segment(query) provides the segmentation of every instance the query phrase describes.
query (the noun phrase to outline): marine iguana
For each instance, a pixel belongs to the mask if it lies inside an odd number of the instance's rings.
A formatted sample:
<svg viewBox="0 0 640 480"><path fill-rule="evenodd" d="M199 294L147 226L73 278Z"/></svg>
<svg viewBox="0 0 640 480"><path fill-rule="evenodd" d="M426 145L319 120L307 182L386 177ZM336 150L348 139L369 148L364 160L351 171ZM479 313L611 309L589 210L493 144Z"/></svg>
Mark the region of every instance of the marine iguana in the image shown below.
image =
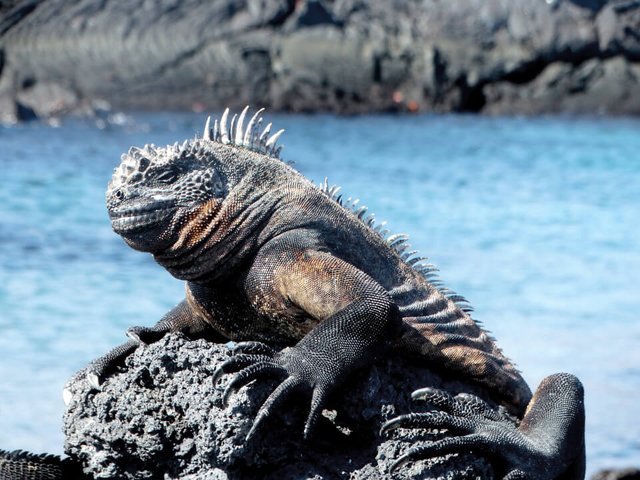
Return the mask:
<svg viewBox="0 0 640 480"><path fill-rule="evenodd" d="M442 392L427 389L413 394L429 401L445 412L403 415L383 425L383 433L398 427L434 427L460 434L408 452L397 460L396 468L411 460L466 450L478 450L493 458L508 478L582 478L584 474L584 415L581 384L574 376L562 374L545 378L533 397L525 381L495 343L472 318L467 300L442 286L435 275L436 268L411 250L405 234L389 235L357 201L343 200L336 187L316 186L280 159L277 141L283 131L270 135L271 123L262 131L261 108L245 123L248 107L228 125L228 108L212 129L208 118L203 137L161 148L152 145L128 150L114 174L105 195L113 229L134 249L149 253L175 277L186 281L186 298L151 328L133 327L127 331L131 339L91 364L88 377L97 385L109 375L110 371L140 344L155 342L168 332L180 331L191 337L207 336L239 342L232 356L217 371L214 380L224 374L236 372L225 394L226 398L247 382L267 376L278 376L282 381L258 411L248 438L254 436L265 419L294 391L308 392L311 404L303 432L305 438L311 436L329 394L357 369L371 363L376 356L405 355L422 359L425 365L457 373L484 386L492 397L522 419L518 428L478 399L455 399ZM287 346L278 352L269 344Z"/></svg>

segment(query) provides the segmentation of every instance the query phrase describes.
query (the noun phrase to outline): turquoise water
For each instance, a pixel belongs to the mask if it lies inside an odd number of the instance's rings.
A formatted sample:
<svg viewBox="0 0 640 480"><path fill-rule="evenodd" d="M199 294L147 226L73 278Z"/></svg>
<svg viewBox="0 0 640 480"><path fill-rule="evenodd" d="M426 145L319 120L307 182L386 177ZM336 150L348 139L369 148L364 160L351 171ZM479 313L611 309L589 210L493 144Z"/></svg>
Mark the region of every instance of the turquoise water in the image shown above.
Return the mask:
<svg viewBox="0 0 640 480"><path fill-rule="evenodd" d="M276 125L286 128L284 157L317 183L327 176L347 194L357 196L381 220L387 219L392 231L410 233L412 244L439 266L444 282L470 299L481 319L534 388L545 375L566 370L580 377L586 387L588 470L640 464L640 441L637 402L640 386L640 121L631 119L515 118L484 118L460 116L370 116L350 118L269 115ZM183 286L145 256L128 248L110 229L104 205L104 189L121 153L131 145L164 144L191 137L204 125L204 115L190 114L134 115L123 125L98 130L93 123L69 121L57 129L34 123L0 130L0 448L62 453L62 386L72 373L122 340L128 325L151 325L183 296Z"/></svg>

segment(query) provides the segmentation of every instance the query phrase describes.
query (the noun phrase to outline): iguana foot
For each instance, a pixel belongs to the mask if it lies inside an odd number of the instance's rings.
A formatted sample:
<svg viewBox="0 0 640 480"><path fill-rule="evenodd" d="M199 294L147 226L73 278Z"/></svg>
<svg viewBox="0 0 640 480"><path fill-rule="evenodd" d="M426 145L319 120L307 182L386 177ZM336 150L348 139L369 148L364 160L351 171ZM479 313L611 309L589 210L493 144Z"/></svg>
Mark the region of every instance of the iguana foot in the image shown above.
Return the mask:
<svg viewBox="0 0 640 480"><path fill-rule="evenodd" d="M162 339L168 332L165 330L160 330L156 328L152 328L141 326L135 326L127 329L126 334L128 337L139 345L147 345L158 341Z"/></svg>
<svg viewBox="0 0 640 480"><path fill-rule="evenodd" d="M106 354L92 361L86 370L86 377L89 382L94 388L99 389L104 380L116 371L119 366L123 365L126 358L134 352L138 346L150 344L158 341L164 337L169 331L165 326L160 324L150 328L139 326L129 328L126 333L130 340L114 348Z"/></svg>
<svg viewBox="0 0 640 480"><path fill-rule="evenodd" d="M311 405L304 429L304 438L308 439L315 427L329 395L333 378L330 364L308 361L312 353L298 346L286 348L279 352L260 342L244 342L235 345L231 358L221 364L214 373L214 381L218 380L223 374L236 372L223 394L223 401L226 406L230 396L243 386L256 379L271 376L282 380L280 384L263 403L246 438L252 438L264 420L277 410L290 394L301 391L311 393Z"/></svg>
<svg viewBox="0 0 640 480"><path fill-rule="evenodd" d="M398 428L425 428L446 429L452 436L412 448L396 460L392 467L392 472L411 461L464 452L473 451L484 454L507 479L551 479L560 477L574 479L584 479L584 413L582 384L573 376L568 374L557 374L544 379L532 399L519 426L506 412L495 410L478 398L467 394L454 397L445 392L429 388L418 390L412 394L412 398L423 400L435 407L436 411L403 415L386 422L380 432L385 433Z"/></svg>
<svg viewBox="0 0 640 480"><path fill-rule="evenodd" d="M106 378L116 371L119 365L123 364L125 359L139 346L139 341L130 340L114 348L106 354L92 361L86 369L86 377L89 382L94 388L99 389Z"/></svg>
<svg viewBox="0 0 640 480"><path fill-rule="evenodd" d="M126 358L130 355L141 345L146 345L151 344L160 340L170 331L165 325L160 324L153 327L134 326L129 328L126 333L130 340L114 348L106 354L94 360L87 368L87 378L90 384L95 388L99 388L106 378L115 372L119 366L123 365Z"/></svg>
<svg viewBox="0 0 640 480"><path fill-rule="evenodd" d="M169 332L181 332L192 338L198 337L207 333L207 328L204 322L193 315L185 299L171 310L151 328L139 326L129 328L126 333L130 340L116 347L106 354L93 361L86 369L86 376L91 385L98 389L105 379L117 370L119 366L123 365L126 358L134 352L139 345L149 344L159 341Z"/></svg>

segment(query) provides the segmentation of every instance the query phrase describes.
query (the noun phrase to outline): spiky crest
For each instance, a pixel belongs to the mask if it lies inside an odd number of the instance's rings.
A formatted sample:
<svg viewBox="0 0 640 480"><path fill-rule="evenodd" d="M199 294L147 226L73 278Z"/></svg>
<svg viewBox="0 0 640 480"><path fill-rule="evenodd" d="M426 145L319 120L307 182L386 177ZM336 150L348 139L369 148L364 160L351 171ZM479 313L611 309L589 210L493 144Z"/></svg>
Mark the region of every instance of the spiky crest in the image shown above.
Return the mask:
<svg viewBox="0 0 640 480"><path fill-rule="evenodd" d="M242 111L239 116L234 114L228 129L227 124L229 113L229 108L225 109L219 121L215 118L213 130L211 127L211 116L207 119L204 130L203 139L228 145L234 145L274 157L279 159L283 146L278 146L277 142L285 129L278 130L275 134L269 136L271 130L272 124L268 124L260 134L260 130L263 120L260 114L264 111L264 107L255 112L245 127L244 121L249 109L247 105Z"/></svg>
<svg viewBox="0 0 640 480"><path fill-rule="evenodd" d="M176 158L179 159L185 158L191 155L199 155L205 149L201 143L186 140L181 144L176 142L163 148L157 147L153 144L146 144L143 148L135 147L131 147L126 154L122 154L120 165L114 169L114 173L107 189L107 194L113 191L120 186L126 184L133 175L142 174L147 170L152 163L156 164L169 161Z"/></svg>
<svg viewBox="0 0 640 480"><path fill-rule="evenodd" d="M409 250L411 246L408 242L409 236L403 233L397 234L391 234L385 227L386 221L377 223L373 213L366 215L368 207L358 205L360 200L349 198L344 201L340 193L341 187L334 185L329 185L326 177L324 182L319 185L320 190L325 193L328 197L349 211L372 231L381 237L391 249L395 251L406 264L424 276L427 281L458 306L464 312L469 313L474 311L467 299L448 288L441 282L437 274L438 268L434 265L428 262L426 257L420 257L417 250Z"/></svg>
<svg viewBox="0 0 640 480"><path fill-rule="evenodd" d="M215 119L213 129L211 127L211 116L207 117L202 140L241 147L279 159L283 146L276 143L284 132L284 128L271 135L272 124L270 123L260 132L263 120L260 114L264 112L264 108L257 110L245 125L245 120L250 106L246 106L238 116L234 114L229 125L228 118L230 113L229 108L225 109L220 119ZM141 148L133 147L121 157L121 164L114 170L114 174L109 191L126 182L130 177L138 172L143 172L151 162L160 162L171 159L180 158L200 153L204 144L196 138L195 140L186 140L181 144L176 143L161 149L152 144L148 144Z"/></svg>
<svg viewBox="0 0 640 480"><path fill-rule="evenodd" d="M42 464L49 464L56 465L60 464L61 460L57 455L42 453L44 454L36 454L32 453L22 450L13 450L15 451L3 452L4 460L7 461L30 461Z"/></svg>

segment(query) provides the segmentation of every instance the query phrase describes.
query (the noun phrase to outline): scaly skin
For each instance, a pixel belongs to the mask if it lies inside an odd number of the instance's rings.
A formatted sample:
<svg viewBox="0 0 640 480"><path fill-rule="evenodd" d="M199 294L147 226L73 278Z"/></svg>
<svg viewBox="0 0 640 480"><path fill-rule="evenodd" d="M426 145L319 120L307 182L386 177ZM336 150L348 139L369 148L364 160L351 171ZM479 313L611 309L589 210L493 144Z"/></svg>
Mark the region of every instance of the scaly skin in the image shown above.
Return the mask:
<svg viewBox="0 0 640 480"><path fill-rule="evenodd" d="M140 343L154 342L168 332L181 331L192 338L203 337L240 342L233 356L219 368L216 376L236 371L226 396L250 381L270 374L283 380L260 408L248 437L255 435L265 418L293 391L307 392L312 400L303 435L310 437L329 394L358 368L371 363L375 355L408 355L423 359L425 365L461 374L485 387L489 395L520 417L530 407L516 435L512 435L513 423L501 418L490 425L470 418L464 430L477 432L477 437L463 437L456 451L477 447L484 432L491 430L493 446L539 456L545 462L561 465L551 476L540 470L540 463L525 462L517 455L507 458L505 472L523 472L533 478L554 478L569 471L584 453L580 427L581 403L571 402L568 409L548 399L547 389L531 401L531 392L522 377L489 336L472 320L465 299L437 285L433 267L407 251L406 236L381 234L363 208L344 206L334 187L314 185L279 159L275 141L281 132L270 138L257 130L259 111L244 129L246 109L227 131L227 111L212 133L207 123L204 138L187 141L180 146L134 148L124 155L108 187L106 198L113 229L133 248L150 254L175 277L186 281L186 298L152 328L134 327L127 332L132 339L93 363L89 369L90 379L97 384ZM572 445L569 449L537 451L529 441L535 434L556 445ZM407 454L399 463L456 449L438 446ZM559 431L549 419L559 414L573 426ZM427 415L419 426L443 427ZM275 351L265 344L285 345L283 350ZM404 425L402 418L393 425Z"/></svg>
<svg viewBox="0 0 640 480"><path fill-rule="evenodd" d="M412 397L417 400L423 400L435 407L431 412L401 415L385 423L381 430L382 435L399 428L433 428L446 429L451 434L458 434L424 445L411 448L395 461L391 469L395 471L410 461L472 450L492 460L495 470L505 478L530 480L555 478L582 479L585 473L584 424L583 388L578 379L570 374L555 374L544 379L536 391L519 426L512 419L492 409L480 399L468 394L460 394L454 398L445 392L429 388L425 388L414 392Z"/></svg>
<svg viewBox="0 0 640 480"><path fill-rule="evenodd" d="M20 451L7 452L0 449L0 480L44 480L71 479L78 480L89 479L82 472L80 466L67 459L63 460L56 456L46 454L38 455Z"/></svg>
<svg viewBox="0 0 640 480"><path fill-rule="evenodd" d="M236 144L251 143L240 118L231 136L236 146L227 138L191 140L178 147L131 149L115 173L107 193L107 204L113 227L131 247L149 253L174 276L187 281L185 302L153 329L135 328L129 334L138 341L152 341L164 332L178 330L195 336L211 330L227 339L285 344L291 347L277 355L279 365L295 363L298 356L318 355L331 338L331 352L323 352L321 357L339 361L341 367L327 366L295 384L311 386L322 401L338 380L358 366L369 363L374 353L389 348L398 354L422 357L432 365L458 372L484 385L496 399L521 414L531 398L530 390L513 365L467 313L462 297L435 286L432 267L406 251L406 236L379 234L364 217L364 211L345 208L328 187L318 188L273 155L265 155ZM112 362L99 360L94 369L99 378ZM329 379L330 385L319 387L314 379ZM134 347L134 343L118 351L118 355Z"/></svg>
<svg viewBox="0 0 640 480"><path fill-rule="evenodd" d="M437 286L432 267L407 251L406 236L381 234L363 208L345 206L334 188L315 186L279 159L274 141L256 131L258 112L244 129L245 110L227 132L227 111L212 133L207 123L204 139L195 139L175 147L132 149L116 171L107 191L107 203L114 230L132 247L149 253L175 277L186 280L186 300L152 329L137 327L129 332L136 341L152 342L165 332L179 330L196 337L212 330L223 338L241 342L232 357L218 369L216 376L237 371L225 397L248 382L272 374L283 380L260 408L248 437L254 435L265 418L294 390L307 391L312 401L303 433L310 436L330 392L356 369L371 362L375 355L413 355L423 358L425 364L461 374L485 387L491 396L524 420L517 429L509 418L465 418L464 410L452 409L465 420L463 431L470 434L407 453L396 466L409 460L466 449L476 449L496 457L506 475L535 478L578 477L584 476L584 419L581 384L574 377L563 375L545 380L532 400L527 384L489 336L471 319L464 298ZM113 360L107 357L93 365L98 382ZM457 429L426 414L419 425ZM262 342L288 345L277 353ZM558 394L566 394L563 401L557 401ZM403 425L403 418L393 424Z"/></svg>

